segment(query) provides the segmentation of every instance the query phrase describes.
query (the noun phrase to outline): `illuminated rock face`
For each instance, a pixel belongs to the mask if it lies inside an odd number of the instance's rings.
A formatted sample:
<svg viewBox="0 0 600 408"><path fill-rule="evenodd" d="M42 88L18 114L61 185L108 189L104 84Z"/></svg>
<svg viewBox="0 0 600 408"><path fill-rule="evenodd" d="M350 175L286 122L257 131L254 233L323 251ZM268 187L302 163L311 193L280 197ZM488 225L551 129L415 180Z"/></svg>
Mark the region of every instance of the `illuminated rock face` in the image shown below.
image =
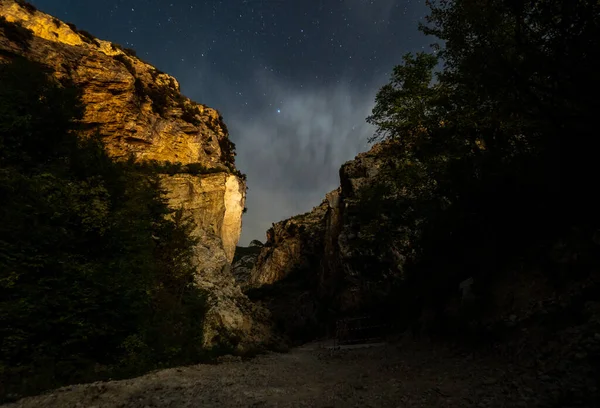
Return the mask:
<svg viewBox="0 0 600 408"><path fill-rule="evenodd" d="M110 153L117 157L133 154L137 159L142 159L188 163L201 163L208 167L227 170L227 166L233 167L233 156L228 148L229 144L227 129L219 113L215 110L194 102L179 94L179 84L176 79L162 72L109 42L97 39L82 31L74 31L69 25L41 12L31 12L21 7L11 0L0 0L0 14L9 22L17 22L33 32L34 36L27 47L9 40L4 35L0 40L0 46L4 51L13 52L52 67L57 78L69 77L82 91L82 97L85 104L85 122L89 133L99 132L103 136Z"/></svg>
<svg viewBox="0 0 600 408"><path fill-rule="evenodd" d="M237 176L226 173L221 173L202 175L194 175L182 173L171 176L163 176L161 180L167 192L167 197L171 206L175 208L183 208L192 218L196 225L193 234L201 238L216 237L221 240L222 252L226 263L231 263L239 237L241 231L242 215L245 199L245 185ZM210 270L223 268L223 262L210 264Z"/></svg>
<svg viewBox="0 0 600 408"><path fill-rule="evenodd" d="M8 24L16 23L29 30L34 35L16 39L0 28L0 62L19 56L48 65L57 79L69 78L81 91L85 109L83 120L84 132L88 134L98 133L102 136L108 151L114 158L134 157L137 161L151 160L187 164L193 163L203 169L205 174L181 174L162 177L171 207L184 209L197 223L193 234L201 239L196 249L197 283L209 292L211 306L206 319L205 344L209 346L228 337L234 337L241 348L266 340L260 336L268 336L268 316L251 303L235 284L229 269L241 231L242 215L245 203L246 184L235 168L233 146L228 137L228 131L218 111L192 101L181 94L177 80L139 59L132 52L110 42L97 39L88 33L32 8L23 6L12 0L0 0L0 15Z"/></svg>

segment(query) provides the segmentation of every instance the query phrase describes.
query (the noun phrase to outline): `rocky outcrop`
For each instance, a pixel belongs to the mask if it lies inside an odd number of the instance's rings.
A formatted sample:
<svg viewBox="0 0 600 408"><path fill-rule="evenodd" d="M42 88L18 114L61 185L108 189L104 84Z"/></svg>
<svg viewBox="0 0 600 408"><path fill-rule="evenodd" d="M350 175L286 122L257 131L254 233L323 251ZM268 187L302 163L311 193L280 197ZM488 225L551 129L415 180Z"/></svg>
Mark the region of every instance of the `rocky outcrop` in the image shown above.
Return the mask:
<svg viewBox="0 0 600 408"><path fill-rule="evenodd" d="M309 257L320 252L323 244L324 223L328 206L328 202L324 201L311 211L274 224L267 232L267 240L261 252L258 256L255 268L251 271L250 286L255 287L267 284L272 284L285 278L296 269L310 264Z"/></svg>
<svg viewBox="0 0 600 408"><path fill-rule="evenodd" d="M372 233L363 228L364 224L360 218L362 210L360 196L362 189L376 182L386 181L382 169L387 168L393 159L390 148L394 145L389 143L379 143L367 152L361 153L353 160L346 162L340 169L340 187L328 193L325 200L311 211L274 224L267 232L267 240L252 273L252 285L257 286L274 283L286 277L295 267L306 263L309 257L315 257L320 263L312 266L328 272L320 275L322 283L329 280L343 270L344 274L349 277L362 272L363 268L354 266L355 261L362 256L358 242L369 238ZM398 257L398 262L403 261L402 257ZM382 253L384 248L379 248Z"/></svg>
<svg viewBox="0 0 600 408"><path fill-rule="evenodd" d="M251 283L252 289L247 292L253 299L261 301L271 310L280 328L294 338L302 337L306 332L316 335L325 334L336 317L351 315L381 306L401 272L404 259L394 248L393 243L385 247L371 247L364 245L378 233L376 229L366 227L364 219L364 204L361 198L362 190L376 182L385 182L384 170L394 161L393 144L379 143L367 152L359 154L355 159L344 164L340 170L340 187L328 193L324 201L310 212L276 223L267 232L267 240L252 271ZM383 257L394 257L396 268L383 270L373 260Z"/></svg>
<svg viewBox="0 0 600 408"><path fill-rule="evenodd" d="M111 155L121 157L132 154L139 159L191 163L201 163L210 168L227 170L227 166L234 167L226 128L219 113L215 110L194 102L181 95L178 80L134 56L133 50L125 50L113 43L95 38L86 32L46 14L23 7L12 0L0 0L0 14L9 22L15 22L32 32L32 38L16 41L6 34L0 37L3 58L10 58L11 54L22 55L51 67L56 78L70 78L81 90L85 109L84 122L87 132L101 134Z"/></svg>
<svg viewBox="0 0 600 408"><path fill-rule="evenodd" d="M327 301L323 302L319 295L320 287L319 281L323 270L322 266L324 242L329 205L329 201L325 200L309 212L274 224L267 232L267 240L258 257L252 272L246 292L250 298L268 309L271 313L275 328L286 337L289 343L298 344L313 339L325 330L327 325L326 317L322 315L322 310L327 308Z"/></svg>
<svg viewBox="0 0 600 408"><path fill-rule="evenodd" d="M252 304L235 283L229 268L240 235L246 188L244 178L234 165L234 145L229 141L227 129L219 112L182 96L176 79L136 57L133 51L94 37L88 33L37 10L29 4L12 0L0 0L0 61L23 57L46 65L58 80L68 79L80 90L85 109L82 125L84 134L101 134L110 155L118 159L133 156L135 160L180 163L195 168L194 174L163 175L162 180L170 205L175 208L183 208L196 224L193 234L200 239L196 250L197 284L208 291L210 308L207 314L204 340L206 347L225 341L241 348L269 340L268 313Z"/></svg>
<svg viewBox="0 0 600 408"><path fill-rule="evenodd" d="M212 237L216 237L220 240L222 251L216 251L210 247L198 258L203 260L202 265L205 274L212 274L222 269L224 264L228 264L232 261L238 239L241 233L242 216L245 200L245 185L237 176L226 173L221 173L202 175L193 175L183 173L162 177L162 183L166 190L170 205L174 208L183 208L192 218L196 226L192 234L201 238L201 242L205 242Z"/></svg>
<svg viewBox="0 0 600 408"><path fill-rule="evenodd" d="M233 263L231 268L233 276L242 289L248 289L252 271L257 261L258 256L264 246L259 240L252 240L248 247L236 247Z"/></svg>
<svg viewBox="0 0 600 408"><path fill-rule="evenodd" d="M220 173L208 175L177 174L172 176L164 176L162 180L171 206L184 209L185 213L191 216L196 226L193 235L201 238L195 249L198 272L196 279L197 285L208 293L208 311L205 317L204 336L205 346L221 345L236 348L240 351L266 346L271 340L270 316L268 311L252 303L244 294L232 275L230 266L241 230L241 217L244 206L245 186L235 175Z"/></svg>

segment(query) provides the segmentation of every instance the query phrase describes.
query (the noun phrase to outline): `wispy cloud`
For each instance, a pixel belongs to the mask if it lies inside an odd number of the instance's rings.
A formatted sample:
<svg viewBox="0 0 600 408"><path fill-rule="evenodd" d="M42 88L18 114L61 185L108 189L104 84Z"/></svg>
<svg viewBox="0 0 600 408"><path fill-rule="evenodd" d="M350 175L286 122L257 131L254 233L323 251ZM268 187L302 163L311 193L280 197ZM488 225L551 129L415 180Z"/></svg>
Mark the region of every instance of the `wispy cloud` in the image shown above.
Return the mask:
<svg viewBox="0 0 600 408"><path fill-rule="evenodd" d="M227 122L232 134L237 135L237 166L248 175L249 190L247 200L248 212L245 216L241 244L246 244L253 239L264 240L266 231L274 221L281 220L296 214L308 211L323 200L326 193L339 185L339 167L358 153L369 148L366 141L373 132L372 127L365 122L365 117L369 115L372 108L375 90L354 87L344 82L329 87L298 90L291 92L293 85L271 80L271 91L280 102L278 106L266 107L251 119L238 117Z"/></svg>

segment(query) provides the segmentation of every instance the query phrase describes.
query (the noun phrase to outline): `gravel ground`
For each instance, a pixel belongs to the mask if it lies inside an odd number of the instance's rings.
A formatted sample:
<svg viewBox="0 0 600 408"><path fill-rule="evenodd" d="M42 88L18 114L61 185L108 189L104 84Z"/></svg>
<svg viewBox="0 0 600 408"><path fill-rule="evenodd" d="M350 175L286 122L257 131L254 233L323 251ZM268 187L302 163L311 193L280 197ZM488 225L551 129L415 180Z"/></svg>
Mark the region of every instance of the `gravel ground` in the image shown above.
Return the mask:
<svg viewBox="0 0 600 408"><path fill-rule="evenodd" d="M401 407L540 407L539 395L547 393L544 383L551 380L531 375L531 370L525 370L492 357L463 354L427 344L410 341L367 348L329 351L321 348L315 342L283 354L271 353L245 361L229 356L219 364L182 367L158 371L133 379L69 386L39 396L27 398L2 407L33 407L37 408L54 407L127 407L136 408L167 407Z"/></svg>

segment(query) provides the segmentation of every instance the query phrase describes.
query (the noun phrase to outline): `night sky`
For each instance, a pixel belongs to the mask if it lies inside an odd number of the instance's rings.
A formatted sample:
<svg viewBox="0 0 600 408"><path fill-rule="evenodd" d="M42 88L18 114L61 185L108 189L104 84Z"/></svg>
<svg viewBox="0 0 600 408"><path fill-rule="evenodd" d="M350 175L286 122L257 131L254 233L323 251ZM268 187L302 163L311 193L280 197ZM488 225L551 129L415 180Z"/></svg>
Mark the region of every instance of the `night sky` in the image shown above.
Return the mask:
<svg viewBox="0 0 600 408"><path fill-rule="evenodd" d="M265 240L265 233L272 223L309 210L323 200L325 194L339 185L338 172L340 165L369 148L367 141L374 129L364 122L373 107L376 92L388 79L392 69L406 52L426 51L434 40L418 32L417 25L428 12L423 0L213 0L28 0L42 11L74 24L98 37L135 49L139 57L177 78L184 95L220 111L237 147L236 166L248 176L247 212L244 217L241 246L253 239Z"/></svg>

